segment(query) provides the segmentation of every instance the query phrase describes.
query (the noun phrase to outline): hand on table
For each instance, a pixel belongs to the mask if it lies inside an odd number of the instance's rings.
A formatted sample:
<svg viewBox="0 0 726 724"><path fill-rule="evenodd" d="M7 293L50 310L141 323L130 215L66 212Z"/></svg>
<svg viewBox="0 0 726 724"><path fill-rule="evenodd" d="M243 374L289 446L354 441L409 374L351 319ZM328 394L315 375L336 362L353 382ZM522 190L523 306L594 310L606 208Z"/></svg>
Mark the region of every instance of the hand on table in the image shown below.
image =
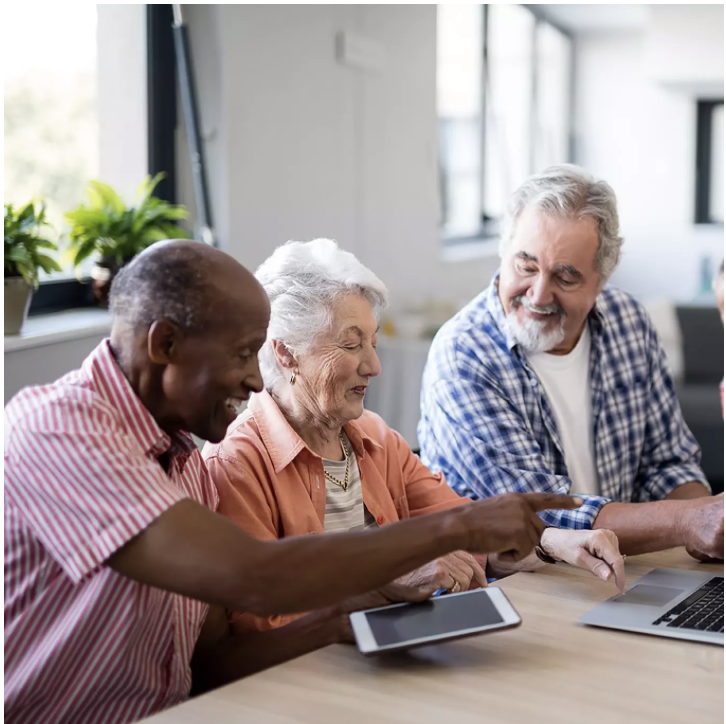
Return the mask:
<svg viewBox="0 0 726 724"><path fill-rule="evenodd" d="M499 553L497 557L504 565L521 561L530 553L539 542L545 527L543 521L537 516L538 512L553 509L576 509L582 505L582 499L561 494L535 493L519 494L515 492L489 498L451 510L458 515L468 537L468 543L465 547L469 552L486 553Z"/></svg>
<svg viewBox="0 0 726 724"><path fill-rule="evenodd" d="M434 590L445 589L454 593L487 586L486 573L474 556L464 551L457 551L432 561L400 578L396 581L407 586L422 587L434 586Z"/></svg>
<svg viewBox="0 0 726 724"><path fill-rule="evenodd" d="M683 507L680 522L685 547L691 556L702 561L722 561L724 557L724 492L716 496L703 497L680 502Z"/></svg>
<svg viewBox="0 0 726 724"><path fill-rule="evenodd" d="M588 570L600 579L607 581L614 577L614 581L620 593L625 592L624 560L619 549L618 538L612 531L604 529L596 530L566 530L548 527L543 534L540 544L544 552L556 559L564 561L574 566Z"/></svg>

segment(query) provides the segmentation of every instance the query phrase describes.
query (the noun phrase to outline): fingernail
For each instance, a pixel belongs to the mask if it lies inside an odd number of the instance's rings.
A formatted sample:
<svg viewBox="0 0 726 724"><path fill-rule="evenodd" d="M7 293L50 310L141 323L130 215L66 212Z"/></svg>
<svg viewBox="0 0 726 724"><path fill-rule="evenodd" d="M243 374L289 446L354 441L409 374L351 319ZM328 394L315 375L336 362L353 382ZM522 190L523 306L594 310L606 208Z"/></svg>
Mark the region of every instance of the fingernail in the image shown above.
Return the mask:
<svg viewBox="0 0 726 724"><path fill-rule="evenodd" d="M576 496L572 499L579 505L583 505L584 504L584 500L581 498Z"/></svg>

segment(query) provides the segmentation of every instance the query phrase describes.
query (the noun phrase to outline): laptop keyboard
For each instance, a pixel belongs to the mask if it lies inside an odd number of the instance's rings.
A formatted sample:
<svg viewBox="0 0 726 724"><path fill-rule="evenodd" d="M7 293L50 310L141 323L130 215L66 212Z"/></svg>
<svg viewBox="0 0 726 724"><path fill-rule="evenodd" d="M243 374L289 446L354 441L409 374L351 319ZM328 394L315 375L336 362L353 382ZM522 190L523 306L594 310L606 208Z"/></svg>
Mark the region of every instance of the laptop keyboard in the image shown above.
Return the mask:
<svg viewBox="0 0 726 724"><path fill-rule="evenodd" d="M702 586L654 622L653 625L665 625L669 627L676 628L716 632L724 633L724 577L713 577Z"/></svg>

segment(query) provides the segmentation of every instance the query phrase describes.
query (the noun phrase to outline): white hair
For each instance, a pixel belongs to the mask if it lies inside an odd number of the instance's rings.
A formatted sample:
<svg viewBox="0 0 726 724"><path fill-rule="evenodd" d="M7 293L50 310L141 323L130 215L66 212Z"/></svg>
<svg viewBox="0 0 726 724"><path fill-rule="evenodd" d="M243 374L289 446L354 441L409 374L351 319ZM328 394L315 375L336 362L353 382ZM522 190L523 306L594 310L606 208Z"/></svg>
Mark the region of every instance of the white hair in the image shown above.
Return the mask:
<svg viewBox="0 0 726 724"><path fill-rule="evenodd" d="M504 258L508 244L511 240L516 222L526 207L533 206L549 215L573 219L592 218L598 223L599 243L596 259L596 268L602 281L607 281L618 264L623 240L619 233L619 221L615 194L611 186L604 181L596 179L582 168L571 164L563 164L546 168L543 172L530 177L513 193L504 219L500 244L500 257Z"/></svg>
<svg viewBox="0 0 726 724"><path fill-rule="evenodd" d="M359 294L369 301L376 316L388 303L388 292L383 282L351 253L341 250L336 241L320 238L308 242L290 241L276 249L273 253L257 270L255 275L269 296L271 307L271 316L266 341L259 353L260 368L266 389L273 389L284 376L273 351L273 340L282 341L293 355L310 350L318 336L328 330L332 321L332 307L339 298L351 294Z"/></svg>
<svg viewBox="0 0 726 724"><path fill-rule="evenodd" d="M545 332L545 324L525 316L521 323L518 318L516 310L512 310L505 318L505 330L522 349L531 354L548 352L563 342L565 335L563 321L561 319L559 325L549 332Z"/></svg>

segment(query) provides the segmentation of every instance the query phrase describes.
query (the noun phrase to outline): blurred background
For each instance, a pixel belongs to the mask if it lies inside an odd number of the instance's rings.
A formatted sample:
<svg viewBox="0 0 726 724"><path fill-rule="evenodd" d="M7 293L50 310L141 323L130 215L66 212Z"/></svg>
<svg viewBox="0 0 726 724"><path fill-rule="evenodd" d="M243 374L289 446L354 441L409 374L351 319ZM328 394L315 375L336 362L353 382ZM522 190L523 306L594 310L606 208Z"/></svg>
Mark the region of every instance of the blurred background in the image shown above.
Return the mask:
<svg viewBox="0 0 726 724"><path fill-rule="evenodd" d="M508 194L527 176L552 163L575 162L608 181L617 193L625 243L621 265L611 281L646 302L658 325L694 431L710 450L718 442L719 455L710 464L723 470L723 429L717 386L723 374L723 333L711 290L711 279L723 256L723 5L209 5L181 5L189 38L203 158L214 237L219 246L253 269L286 239L334 238L373 269L390 288L392 304L384 321L391 338L381 345L383 372L369 402L414 445L420 377L431 333L487 284L498 266L497 228ZM146 174L165 173L157 195L189 209L188 231L199 235L198 203L176 70L170 5L37 5L19 2L4 10L5 173L4 201L20 204L37 195L44 198L61 247L63 271L44 276L22 335L5 340L5 400L25 384L49 380L76 366L105 332L108 319L87 294L92 259L75 269L63 261L64 213L82 202L89 179L102 179L129 202Z"/></svg>

